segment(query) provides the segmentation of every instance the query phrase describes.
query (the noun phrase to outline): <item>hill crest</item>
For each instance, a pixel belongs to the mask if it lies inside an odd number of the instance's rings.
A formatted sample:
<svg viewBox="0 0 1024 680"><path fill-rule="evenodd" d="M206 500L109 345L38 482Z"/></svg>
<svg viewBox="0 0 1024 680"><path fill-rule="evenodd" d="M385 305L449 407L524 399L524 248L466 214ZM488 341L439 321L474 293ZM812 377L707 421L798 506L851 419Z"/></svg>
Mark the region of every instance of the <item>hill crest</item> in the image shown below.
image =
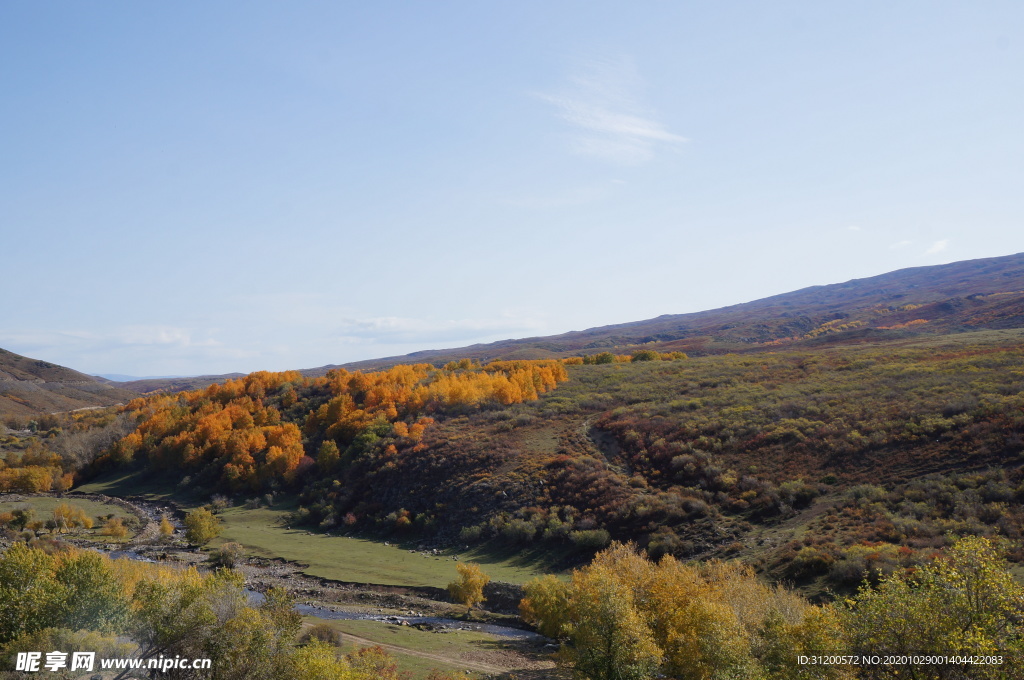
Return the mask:
<svg viewBox="0 0 1024 680"><path fill-rule="evenodd" d="M88 375L60 365L19 355L0 348L0 415L25 417L48 413L67 411L84 408L109 406L125 402L137 396L134 392L102 382Z"/></svg>
<svg viewBox="0 0 1024 680"><path fill-rule="evenodd" d="M401 363L439 363L465 357L484 360L557 358L601 351L626 352L643 345L654 349L706 353L754 351L779 345L795 346L825 342L866 340L910 334L929 334L1024 327L1024 252L1013 255L902 269L871 277L812 287L715 309L683 314L667 314L646 320L608 325L550 336L506 340L457 348L418 351L410 354L342 364L345 369L378 369ZM308 375L321 375L337 364L302 371Z"/></svg>

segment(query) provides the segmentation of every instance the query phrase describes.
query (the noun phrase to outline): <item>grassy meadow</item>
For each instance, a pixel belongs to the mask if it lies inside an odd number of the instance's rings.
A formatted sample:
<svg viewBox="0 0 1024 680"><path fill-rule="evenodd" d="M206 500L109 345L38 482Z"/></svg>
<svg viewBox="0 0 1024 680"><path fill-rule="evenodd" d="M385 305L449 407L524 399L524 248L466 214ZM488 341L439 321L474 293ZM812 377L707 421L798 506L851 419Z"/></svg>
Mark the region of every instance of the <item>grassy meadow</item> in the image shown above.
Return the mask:
<svg viewBox="0 0 1024 680"><path fill-rule="evenodd" d="M418 546L416 542L403 543L314 532L305 527L289 528L285 523L291 507L249 509L232 507L218 513L224 525L221 535L211 546L216 546L225 542L240 542L251 554L267 557L277 557L304 565L303 571L312 576L342 581L384 585L444 587L456 577L454 554L462 561L478 562L493 580L521 583L545 572L541 564L522 557L502 557L478 549L458 552L446 551L443 556L426 556L412 551Z"/></svg>
<svg viewBox="0 0 1024 680"><path fill-rule="evenodd" d="M540 551L522 553L517 550L503 550L501 546L471 546L469 550L446 550L443 555L426 557L415 551L420 545L418 540L389 540L385 538L345 536L312 530L306 526L288 527L288 517L297 506L290 502L252 509L236 505L217 513L222 522L222 534L209 545L212 549L228 542L241 543L250 555L271 558L280 558L303 566L303 571L312 576L341 581L382 585L443 588L456 577L454 555L461 561L478 563L493 580L521 583L548 572L557 555ZM83 493L99 493L116 496L133 495L156 501L171 501L190 509L209 499L196 497L152 477L133 472L118 471L98 478L75 489Z"/></svg>
<svg viewBox="0 0 1024 680"><path fill-rule="evenodd" d="M127 528L136 525L136 516L119 506L87 499L77 498L72 495L62 498L43 496L23 496L14 501L9 495L3 494L0 497L0 516L21 509L32 509L34 520L43 522L53 519L55 509L63 503L83 511L93 522L93 528L76 527L67 531L67 535L107 543L114 543L130 539L134 532L129 531L128 536L119 539L100 533L108 516L121 519Z"/></svg>

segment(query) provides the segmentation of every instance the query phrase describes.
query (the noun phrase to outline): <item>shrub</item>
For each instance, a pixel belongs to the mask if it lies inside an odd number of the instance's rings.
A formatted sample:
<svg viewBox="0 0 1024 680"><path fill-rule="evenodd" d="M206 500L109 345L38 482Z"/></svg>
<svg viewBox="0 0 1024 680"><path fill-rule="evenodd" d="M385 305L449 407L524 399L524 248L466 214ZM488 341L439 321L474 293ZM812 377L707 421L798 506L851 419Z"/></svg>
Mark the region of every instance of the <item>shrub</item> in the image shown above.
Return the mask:
<svg viewBox="0 0 1024 680"><path fill-rule="evenodd" d="M523 519L513 519L504 526L501 532L502 537L514 543L528 543L533 541L536 533L536 527L530 522Z"/></svg>
<svg viewBox="0 0 1024 680"><path fill-rule="evenodd" d="M680 553L684 551L685 543L673 530L667 527L661 527L651 534L649 543L646 550L652 559L658 559L664 555L668 555Z"/></svg>
<svg viewBox="0 0 1024 680"><path fill-rule="evenodd" d="M794 578L804 578L811 577L828 572L835 560L833 556L814 547L804 547L796 554L787 566L787 573Z"/></svg>
<svg viewBox="0 0 1024 680"><path fill-rule="evenodd" d="M242 545L233 542L229 542L223 544L215 554L214 559L215 563L228 568L234 568L244 557L244 549Z"/></svg>
<svg viewBox="0 0 1024 680"><path fill-rule="evenodd" d="M118 517L111 517L104 525L100 532L103 535L118 539L122 539L128 536L128 530L125 526L122 519Z"/></svg>
<svg viewBox="0 0 1024 680"><path fill-rule="evenodd" d="M608 546L610 542L610 535L608 531L603 529L590 529L592 530L573 531L569 533L570 540L577 549L582 550L597 550L602 549Z"/></svg>
<svg viewBox="0 0 1024 680"><path fill-rule="evenodd" d="M301 644L307 644L315 640L335 646L340 645L341 641L339 633L325 623L319 623L306 630L301 636L299 640Z"/></svg>
<svg viewBox="0 0 1024 680"><path fill-rule="evenodd" d="M196 545L204 545L220 534L220 520L213 515L210 511L205 508L198 508L187 514L185 520L186 530L185 534L186 540Z"/></svg>
<svg viewBox="0 0 1024 680"><path fill-rule="evenodd" d="M818 494L817 490L811 486L798 479L785 482L779 486L779 493L785 502L795 508L802 508L807 507Z"/></svg>
<svg viewBox="0 0 1024 680"><path fill-rule="evenodd" d="M479 525L464 527L459 531L459 539L466 543L471 543L479 541L483 533L483 527Z"/></svg>

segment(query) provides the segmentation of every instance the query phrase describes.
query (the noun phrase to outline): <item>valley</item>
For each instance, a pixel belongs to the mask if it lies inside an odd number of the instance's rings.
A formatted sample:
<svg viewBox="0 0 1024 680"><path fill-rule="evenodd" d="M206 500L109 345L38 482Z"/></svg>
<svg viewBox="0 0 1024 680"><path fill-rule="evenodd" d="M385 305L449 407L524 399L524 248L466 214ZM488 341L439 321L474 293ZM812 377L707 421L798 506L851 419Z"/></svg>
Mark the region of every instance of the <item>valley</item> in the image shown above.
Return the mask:
<svg viewBox="0 0 1024 680"><path fill-rule="evenodd" d="M726 323L712 340L622 335L533 358L487 360L482 349L441 363L391 364L367 372L339 367L182 382L142 396L104 383L93 393L122 400L47 412L32 411L27 403L7 412L0 436L0 540L5 551L21 545L58 555L74 546L140 559L144 569L197 567L213 584L221 564L233 567L250 593L287 593L303 616L302 631L333 629L349 663L360 663L355 645L378 644L417 680L438 671L490 677L546 677L570 666L582 644L551 621L550 597L586 597L585 582L595 568L619 578L678 563L739 590L769 588L763 617L795 597L803 616L845 617L843 603L938 568L971 546L995 546L1005 577L1024 575L1024 335L1013 319L1018 292L986 289L999 273L1011 289L1018 284L1006 258L983 266L934 268L963 281L920 291L919 272L814 293L845 310L807 307L799 336L784 322L769 333L739 338ZM64 396L82 374L8 355L8 377ZM447 592L458 566L473 563L492 580L483 606L469 612ZM208 509L219 529L211 538L185 540L185 517ZM461 628L475 623L545 631L549 638L516 639ZM917 302L879 309L877 285L913 291ZM809 650L841 636L818 636L797 617L787 624ZM781 298L743 311L777 313ZM753 655L767 641L736 643ZM955 305L947 296L977 289ZM741 310L716 310L716 323ZM671 669L685 663L665 650ZM519 601L534 603L519 617Z"/></svg>

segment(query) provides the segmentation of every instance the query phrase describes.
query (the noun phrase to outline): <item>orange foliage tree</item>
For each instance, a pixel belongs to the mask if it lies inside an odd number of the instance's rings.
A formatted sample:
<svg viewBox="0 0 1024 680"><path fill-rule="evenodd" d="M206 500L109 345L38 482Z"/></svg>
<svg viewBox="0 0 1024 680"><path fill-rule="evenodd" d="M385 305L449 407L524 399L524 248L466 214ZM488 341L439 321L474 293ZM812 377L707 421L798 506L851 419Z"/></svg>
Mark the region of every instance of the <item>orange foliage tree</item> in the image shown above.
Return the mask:
<svg viewBox="0 0 1024 680"><path fill-rule="evenodd" d="M482 367L468 359L438 369L428 364L400 365L384 371L364 373L334 368L321 378L307 378L296 372L275 373L259 372L197 391L135 399L124 408L138 417L138 428L114 444L100 462L125 464L142 453L156 469L194 472L238 492L294 484L298 475L311 468L326 474L347 459L340 453L365 434L387 428L390 435L414 448L433 421L432 414L533 400L569 377L559 361L527 361L495 362ZM331 464L317 464L322 445L329 441L335 444L338 458ZM57 477L37 484L48 489Z"/></svg>

